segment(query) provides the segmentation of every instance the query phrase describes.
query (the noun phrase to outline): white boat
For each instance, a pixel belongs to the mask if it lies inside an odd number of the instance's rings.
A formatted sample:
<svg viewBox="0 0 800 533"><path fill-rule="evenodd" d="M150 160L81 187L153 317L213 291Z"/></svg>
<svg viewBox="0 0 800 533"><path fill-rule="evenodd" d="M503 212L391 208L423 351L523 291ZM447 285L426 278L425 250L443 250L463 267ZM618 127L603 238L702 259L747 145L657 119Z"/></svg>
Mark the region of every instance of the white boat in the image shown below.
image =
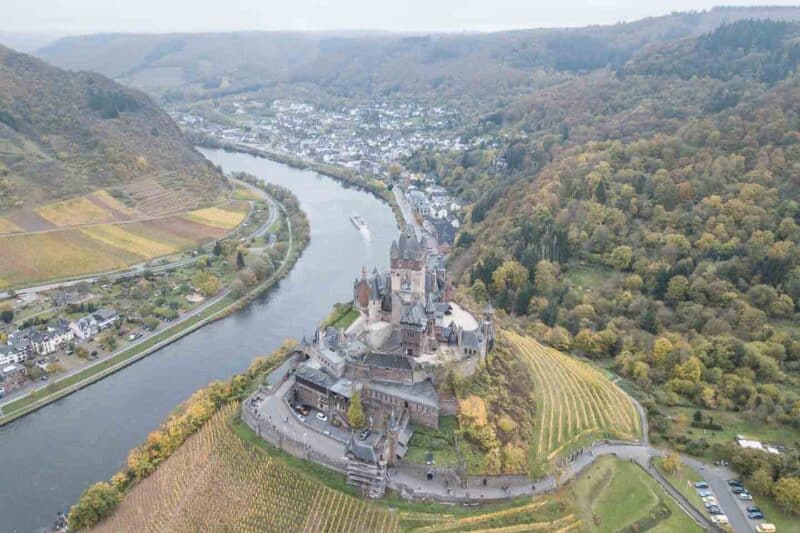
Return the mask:
<svg viewBox="0 0 800 533"><path fill-rule="evenodd" d="M365 220L359 214L355 214L349 218L350 220L356 228L362 231L366 231L368 228Z"/></svg>

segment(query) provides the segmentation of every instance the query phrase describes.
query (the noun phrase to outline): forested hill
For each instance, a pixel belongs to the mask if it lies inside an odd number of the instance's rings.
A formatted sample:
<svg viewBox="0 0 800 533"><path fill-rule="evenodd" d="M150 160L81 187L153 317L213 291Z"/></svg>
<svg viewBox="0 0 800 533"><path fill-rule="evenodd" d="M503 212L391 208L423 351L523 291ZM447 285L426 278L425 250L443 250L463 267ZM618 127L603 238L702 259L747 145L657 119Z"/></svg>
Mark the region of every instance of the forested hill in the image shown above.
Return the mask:
<svg viewBox="0 0 800 533"><path fill-rule="evenodd" d="M397 96L401 97L461 99L473 95L511 94L520 89L550 84L575 72L621 65L646 44L702 35L721 25L743 19L800 20L800 7L724 7L702 12L678 13L615 25L570 29L541 29L469 34L437 34L412 36L384 33L336 33L247 32L208 34L115 34L65 37L39 50L38 56L64 68L96 71L167 98L184 100L288 85L296 89L301 85L330 97Z"/></svg>
<svg viewBox="0 0 800 533"><path fill-rule="evenodd" d="M186 189L188 193L216 197L223 183L223 176L197 152L170 118L142 92L124 87L98 74L84 72L74 73L58 69L30 56L0 46L0 210L17 207L30 207L55 199L76 196L96 188L127 184L140 178L149 177Z"/></svg>
<svg viewBox="0 0 800 533"><path fill-rule="evenodd" d="M665 61L643 54L627 63L621 71L580 76L513 102L473 125L474 135L487 141L464 153L418 153L405 163L408 168L438 180L474 202L459 235L451 267L478 302L491 301L531 333L549 344L613 367L650 398L655 435L693 453L704 453L710 445L707 437L687 437L684 407L732 418L752 432L763 426L789 436L800 427L800 213L800 87L793 50L798 25L761 21L748 21L724 26L708 34L649 51ZM766 465L772 476L800 474L800 469ZM796 445L796 438L782 438L785 445Z"/></svg>

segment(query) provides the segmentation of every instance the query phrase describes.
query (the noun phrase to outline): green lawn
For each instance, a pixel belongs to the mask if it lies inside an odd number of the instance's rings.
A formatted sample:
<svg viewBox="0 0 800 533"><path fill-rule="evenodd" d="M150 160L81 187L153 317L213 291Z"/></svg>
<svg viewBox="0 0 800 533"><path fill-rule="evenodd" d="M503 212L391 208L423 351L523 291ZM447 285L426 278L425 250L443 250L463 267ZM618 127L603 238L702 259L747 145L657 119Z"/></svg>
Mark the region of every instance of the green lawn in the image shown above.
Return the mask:
<svg viewBox="0 0 800 533"><path fill-rule="evenodd" d="M457 416L442 416L439 420L439 430L415 424L411 425L414 432L409 444L408 451L404 459L408 461L425 465L427 453L432 452L436 466L455 465L459 462L455 446L455 436L458 429ZM458 439L462 456L466 463L468 474L479 474L483 473L484 458L482 453L462 437Z"/></svg>
<svg viewBox="0 0 800 533"><path fill-rule="evenodd" d="M359 312L349 304L337 304L334 309L323 322L323 325L333 327L338 330L343 329L347 329L359 316Z"/></svg>
<svg viewBox="0 0 800 533"><path fill-rule="evenodd" d="M703 479L699 473L692 468L684 465L680 471L675 473L668 473L661 468L661 463L662 459L654 459L653 463L663 475L667 478L671 485L681 492L689 501L693 506L702 511L704 508L704 503L694 487L694 483Z"/></svg>
<svg viewBox="0 0 800 533"><path fill-rule="evenodd" d="M583 514L585 523L595 525L594 530L601 532L615 532L634 524L638 521L645 520L657 510L667 508L669 515L649 525L651 531L666 533L673 532L677 533L701 531L700 527L671 500L664 490L641 468L635 464L608 456L599 459L576 481L573 489L577 506ZM642 530L648 528L640 523Z"/></svg>
<svg viewBox="0 0 800 533"><path fill-rule="evenodd" d="M776 442L792 447L800 446L800 434L787 426L775 424L753 423L742 420L738 413L720 411L702 410L703 421L707 421L709 417L713 417L714 423L724 426L722 431L715 431L689 427L687 432L691 438L706 438L710 444L719 443L725 444L734 440L736 436L741 434L754 439L769 442ZM693 415L698 409L691 407L675 407L669 410L671 415L683 414L689 421L693 420Z"/></svg>

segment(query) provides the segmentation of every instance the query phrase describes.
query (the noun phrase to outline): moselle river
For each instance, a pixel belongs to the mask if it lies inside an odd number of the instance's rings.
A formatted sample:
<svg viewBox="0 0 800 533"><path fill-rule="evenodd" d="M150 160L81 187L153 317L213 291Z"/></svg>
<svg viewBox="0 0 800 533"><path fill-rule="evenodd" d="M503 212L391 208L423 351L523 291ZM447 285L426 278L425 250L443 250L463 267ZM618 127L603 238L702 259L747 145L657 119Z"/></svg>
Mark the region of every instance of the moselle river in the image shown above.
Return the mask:
<svg viewBox="0 0 800 533"><path fill-rule="evenodd" d="M203 328L115 374L0 429L0 532L34 531L51 525L57 511L73 503L90 483L110 478L124 463L128 453L178 405L194 391L213 380L226 378L246 368L253 357L271 352L286 338L298 338L311 332L336 302L352 299L352 282L360 274L362 266L387 268L389 248L398 231L391 207L367 193L346 188L330 178L245 154L229 153L219 150L201 150L207 158L227 171L244 170L264 180L290 188L298 198L311 223L311 242L288 276L242 311ZM356 211L368 222L370 236L360 233L348 219Z"/></svg>

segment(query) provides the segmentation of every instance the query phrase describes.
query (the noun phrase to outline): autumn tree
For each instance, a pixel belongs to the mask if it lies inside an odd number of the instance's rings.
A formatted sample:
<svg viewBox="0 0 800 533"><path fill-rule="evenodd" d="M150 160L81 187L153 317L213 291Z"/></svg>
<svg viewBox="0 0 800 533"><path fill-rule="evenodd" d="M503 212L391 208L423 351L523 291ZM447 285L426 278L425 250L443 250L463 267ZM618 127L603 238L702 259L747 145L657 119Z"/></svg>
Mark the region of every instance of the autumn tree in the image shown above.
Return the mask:
<svg viewBox="0 0 800 533"><path fill-rule="evenodd" d="M85 491L81 496L77 503L71 509L68 516L68 522L70 529L77 530L86 529L94 525L114 511L121 500L121 494L113 487L109 484L104 482L98 482Z"/></svg>
<svg viewBox="0 0 800 533"><path fill-rule="evenodd" d="M366 417L363 408L360 391L355 391L350 400L347 412L347 417L348 421L352 427L359 428L366 426Z"/></svg>

